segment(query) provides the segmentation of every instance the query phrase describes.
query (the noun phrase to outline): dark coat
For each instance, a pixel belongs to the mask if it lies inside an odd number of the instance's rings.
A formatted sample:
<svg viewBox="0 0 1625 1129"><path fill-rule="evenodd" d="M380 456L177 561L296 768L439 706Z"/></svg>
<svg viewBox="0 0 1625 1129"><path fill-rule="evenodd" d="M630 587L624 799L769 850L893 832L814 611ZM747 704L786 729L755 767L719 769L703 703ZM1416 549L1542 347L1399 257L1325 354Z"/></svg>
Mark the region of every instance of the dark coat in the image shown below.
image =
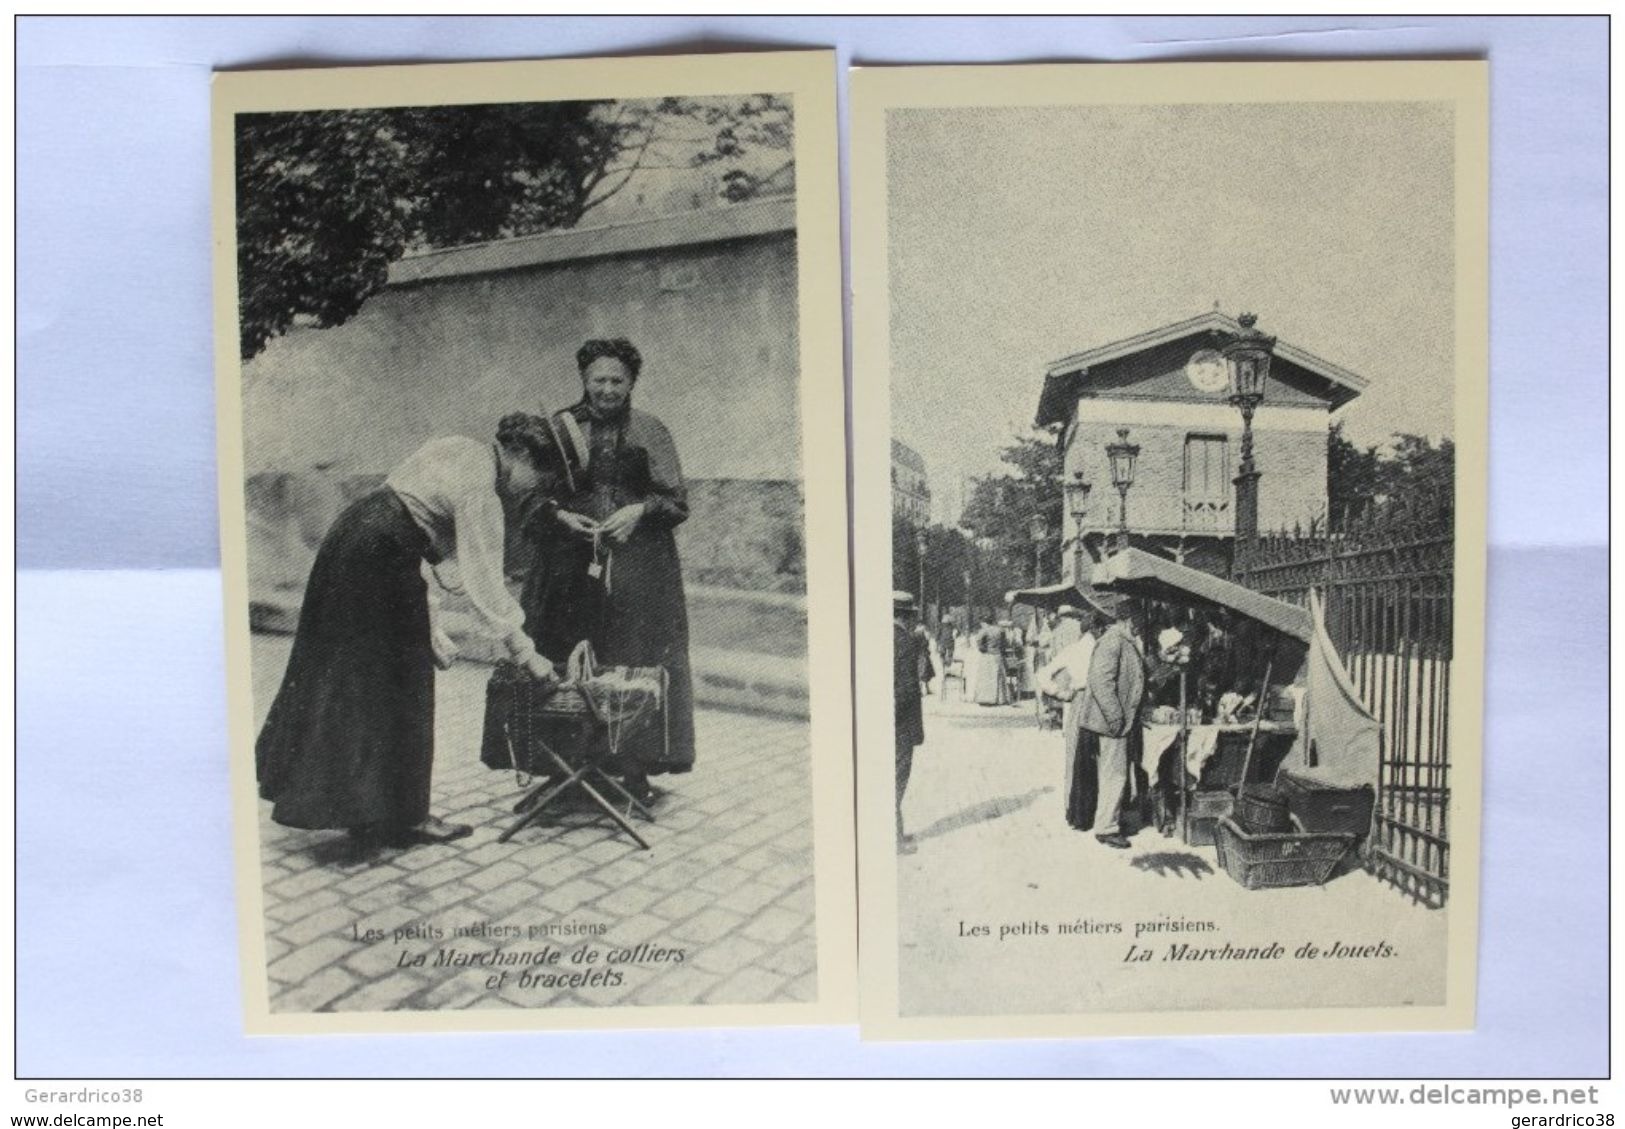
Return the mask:
<svg viewBox="0 0 1625 1129"><path fill-rule="evenodd" d="M925 636L894 620L893 652L894 664L894 699L896 742L899 747L913 748L924 742L922 702L922 683L928 683L936 674Z"/></svg>
<svg viewBox="0 0 1625 1129"><path fill-rule="evenodd" d="M674 531L689 515L686 489L676 449L667 427L653 415L630 409L607 421L593 420L584 403L572 407L590 443L589 464L574 493L532 499L519 519L535 553L521 596L526 629L546 658L562 663L581 639L590 640L599 665L662 666L670 678L665 737L654 728L632 738L640 747L623 751L652 773L689 771L695 759L693 696L685 591ZM561 508L599 521L632 503L643 503L646 511L633 536L623 545L599 544L569 532L556 519ZM589 573L596 560L601 574Z"/></svg>

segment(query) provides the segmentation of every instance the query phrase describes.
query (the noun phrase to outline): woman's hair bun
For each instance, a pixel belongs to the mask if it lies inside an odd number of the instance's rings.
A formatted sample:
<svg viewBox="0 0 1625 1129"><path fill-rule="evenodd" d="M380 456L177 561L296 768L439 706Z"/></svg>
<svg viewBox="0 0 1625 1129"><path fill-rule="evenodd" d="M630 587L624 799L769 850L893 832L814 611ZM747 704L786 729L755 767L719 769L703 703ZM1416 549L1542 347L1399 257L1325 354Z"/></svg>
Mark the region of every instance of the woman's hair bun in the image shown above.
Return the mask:
<svg viewBox="0 0 1625 1129"><path fill-rule="evenodd" d="M496 432L496 440L504 446L523 449L529 453L539 466L544 466L553 443L547 421L538 416L521 412L505 415L499 422Z"/></svg>

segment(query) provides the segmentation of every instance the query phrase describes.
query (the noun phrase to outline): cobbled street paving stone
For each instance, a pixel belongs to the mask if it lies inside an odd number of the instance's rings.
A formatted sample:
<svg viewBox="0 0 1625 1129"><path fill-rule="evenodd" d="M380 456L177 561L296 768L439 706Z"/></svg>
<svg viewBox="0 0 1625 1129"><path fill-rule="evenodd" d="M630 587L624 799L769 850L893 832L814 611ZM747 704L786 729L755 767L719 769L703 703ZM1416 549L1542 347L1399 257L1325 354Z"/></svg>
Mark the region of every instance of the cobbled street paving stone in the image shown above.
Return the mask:
<svg viewBox="0 0 1625 1129"><path fill-rule="evenodd" d="M506 844L497 841L522 790L513 773L489 770L477 760L488 668L462 663L438 677L433 812L475 825L474 835L454 843L406 850L358 846L342 833L294 831L271 822L269 803L260 804L261 871L273 1012L427 1010L807 1002L816 992L811 803L806 726L791 720L711 710L697 712L698 759L694 772L654 780L662 791L654 823L639 825L653 849L644 853L605 821L577 809L527 827ZM262 720L281 678L290 640L256 635L253 645L256 725ZM535 984L536 974L596 971L611 951L630 952L639 962L619 965L620 983L570 988ZM554 966L435 966L436 953L453 950L473 962L495 953L538 952L550 946L560 954ZM571 964L569 953L596 949L600 964ZM506 972L499 987L486 984Z"/></svg>

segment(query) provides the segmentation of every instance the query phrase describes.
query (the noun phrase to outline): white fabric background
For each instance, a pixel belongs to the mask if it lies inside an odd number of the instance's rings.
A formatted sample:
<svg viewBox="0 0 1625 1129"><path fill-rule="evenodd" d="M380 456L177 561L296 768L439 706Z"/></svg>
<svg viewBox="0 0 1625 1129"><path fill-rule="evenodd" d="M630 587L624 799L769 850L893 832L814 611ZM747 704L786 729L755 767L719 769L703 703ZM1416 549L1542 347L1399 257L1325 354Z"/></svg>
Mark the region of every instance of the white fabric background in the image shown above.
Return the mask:
<svg viewBox="0 0 1625 1129"><path fill-rule="evenodd" d="M18 1071L23 1077L602 1073L1574 1076L1606 1073L1607 137L1606 20L1386 18L683 19L25 19L18 24L18 300ZM1492 70L1492 318L1490 654L1479 1026L1475 1034L880 1045L858 1043L855 1029L247 1040L241 1033L225 769L213 423L207 121L209 72L215 68L766 48L835 47L847 63L1340 57L1488 57Z"/></svg>

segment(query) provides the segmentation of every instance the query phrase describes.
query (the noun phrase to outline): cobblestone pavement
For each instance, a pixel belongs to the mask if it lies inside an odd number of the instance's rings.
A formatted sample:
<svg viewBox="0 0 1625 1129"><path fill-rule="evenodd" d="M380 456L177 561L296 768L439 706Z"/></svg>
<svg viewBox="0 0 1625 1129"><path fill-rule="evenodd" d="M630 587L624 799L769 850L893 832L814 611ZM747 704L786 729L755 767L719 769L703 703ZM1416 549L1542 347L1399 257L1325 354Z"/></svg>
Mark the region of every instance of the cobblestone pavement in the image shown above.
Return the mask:
<svg viewBox="0 0 1625 1129"><path fill-rule="evenodd" d="M295 831L270 822L268 802L259 805L271 1010L292 1012L573 1006L726 1004L811 1001L816 995L811 803L806 727L792 720L701 710L696 717L699 756L693 773L655 779L667 792L655 810L657 823L640 827L653 849L642 852L604 818L577 811L523 830L509 843L496 842L520 793L514 774L484 768L477 754L488 668L462 663L438 677L434 813L476 826L473 835L456 843L403 850L356 847L343 833ZM262 634L253 643L256 727L282 678L290 640ZM559 952L559 964L508 965L495 957L542 952L551 946ZM553 976L590 975L574 987L551 987ZM583 949L598 953L593 964L573 964L571 955ZM434 964L447 950L459 954L455 965Z"/></svg>
<svg viewBox="0 0 1625 1129"><path fill-rule="evenodd" d="M1137 1010L1434 1004L1443 998L1445 914L1416 906L1362 871L1340 875L1323 886L1249 891L1227 877L1211 846L1191 846L1147 828L1133 835L1131 850L1114 850L1065 824L1062 736L1037 730L1032 706L984 707L931 697L926 703L926 743L917 751L903 813L918 850L898 858L900 1004L904 1015L1037 1014ZM1196 947L1283 944L1281 958L1258 961L1165 960L1169 947L1184 941ZM1307 943L1325 955L1337 943L1360 950L1386 943L1392 955L1299 959L1294 954Z"/></svg>

